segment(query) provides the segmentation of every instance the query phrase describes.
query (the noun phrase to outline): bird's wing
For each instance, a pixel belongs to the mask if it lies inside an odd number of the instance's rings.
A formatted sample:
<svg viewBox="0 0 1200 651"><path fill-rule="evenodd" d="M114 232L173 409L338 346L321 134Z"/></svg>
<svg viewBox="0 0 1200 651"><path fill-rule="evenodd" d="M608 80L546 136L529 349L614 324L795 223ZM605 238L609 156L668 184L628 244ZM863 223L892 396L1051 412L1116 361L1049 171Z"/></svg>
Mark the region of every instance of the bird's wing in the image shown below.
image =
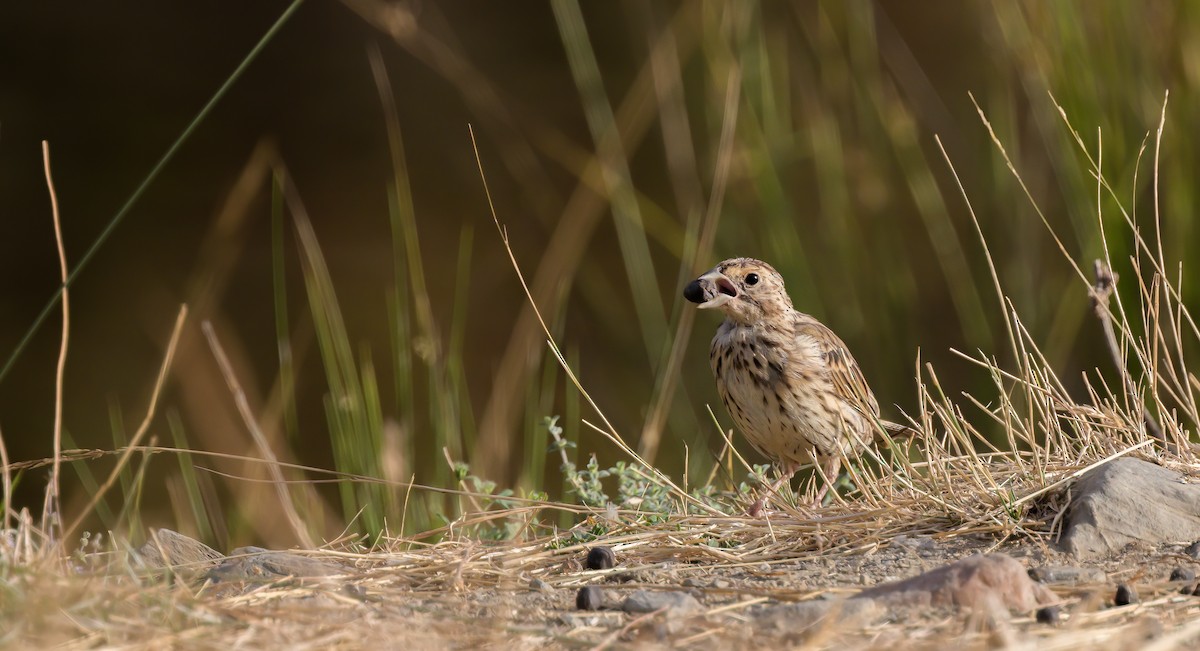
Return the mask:
<svg viewBox="0 0 1200 651"><path fill-rule="evenodd" d="M809 316L797 324L797 333L815 340L820 355L823 359L826 374L834 389L838 395L869 419L877 421L879 414L878 404L858 364L840 338L828 328Z"/></svg>

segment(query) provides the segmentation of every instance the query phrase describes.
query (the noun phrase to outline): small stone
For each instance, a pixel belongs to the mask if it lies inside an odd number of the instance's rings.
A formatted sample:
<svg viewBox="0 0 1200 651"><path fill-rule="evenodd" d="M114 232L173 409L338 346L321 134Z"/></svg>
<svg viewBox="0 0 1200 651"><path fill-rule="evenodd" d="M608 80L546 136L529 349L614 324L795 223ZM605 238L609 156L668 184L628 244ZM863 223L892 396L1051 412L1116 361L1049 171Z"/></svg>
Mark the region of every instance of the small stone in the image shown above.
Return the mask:
<svg viewBox="0 0 1200 651"><path fill-rule="evenodd" d="M1193 558L1200 559L1200 541L1197 541L1185 548L1183 553L1188 556Z"/></svg>
<svg viewBox="0 0 1200 651"><path fill-rule="evenodd" d="M1135 589L1130 585L1122 583L1117 585L1114 601L1115 606L1123 606L1140 603L1140 599Z"/></svg>
<svg viewBox="0 0 1200 651"><path fill-rule="evenodd" d="M1061 607L1057 605L1051 605L1040 608L1036 611L1036 621L1043 624L1056 625L1059 623L1061 614Z"/></svg>
<svg viewBox="0 0 1200 651"><path fill-rule="evenodd" d="M542 579L536 577L531 580L529 585L531 590L544 593L551 593L555 589Z"/></svg>
<svg viewBox="0 0 1200 651"><path fill-rule="evenodd" d="M616 564L615 554L611 548L606 546L597 546L588 551L585 564L588 570L604 570L613 568Z"/></svg>
<svg viewBox="0 0 1200 651"><path fill-rule="evenodd" d="M722 589L728 589L732 587L732 582L726 579L722 578L718 578L713 580L711 584L711 588Z"/></svg>
<svg viewBox="0 0 1200 651"><path fill-rule="evenodd" d="M1173 569L1169 579L1171 581L1194 581L1196 578L1196 572L1190 568L1182 567L1177 567Z"/></svg>
<svg viewBox="0 0 1200 651"><path fill-rule="evenodd" d="M689 577L682 582L682 586L692 588L700 588L704 587L703 582L693 577Z"/></svg>
<svg viewBox="0 0 1200 651"><path fill-rule="evenodd" d="M1192 593L1191 591L1192 596L1200 596L1200 583L1198 583L1193 589Z"/></svg>
<svg viewBox="0 0 1200 651"><path fill-rule="evenodd" d="M1029 576L1035 580L1047 584L1066 584L1099 583L1107 581L1106 573L1098 568L1071 566L1043 566L1029 570Z"/></svg>
<svg viewBox="0 0 1200 651"><path fill-rule="evenodd" d="M622 604L621 609L629 613L644 613L657 611L665 608L669 616L678 616L703 609L701 605L693 596L685 592L667 592L638 590L629 595Z"/></svg>
<svg viewBox="0 0 1200 651"><path fill-rule="evenodd" d="M577 610L594 611L598 610L603 607L604 597L604 593L599 587L593 586L584 586L579 589L576 596L576 606Z"/></svg>
<svg viewBox="0 0 1200 651"><path fill-rule="evenodd" d="M1196 583L1186 583L1180 588L1179 593L1182 595L1187 596L1191 596L1200 585Z"/></svg>

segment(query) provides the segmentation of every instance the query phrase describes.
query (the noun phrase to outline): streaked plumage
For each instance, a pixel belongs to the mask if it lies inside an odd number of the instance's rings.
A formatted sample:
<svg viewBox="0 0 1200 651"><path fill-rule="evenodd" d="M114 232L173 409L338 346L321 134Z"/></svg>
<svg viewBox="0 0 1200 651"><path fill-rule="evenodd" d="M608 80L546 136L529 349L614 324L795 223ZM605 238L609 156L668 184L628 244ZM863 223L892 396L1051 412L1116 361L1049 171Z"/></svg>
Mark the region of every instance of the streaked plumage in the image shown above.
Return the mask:
<svg viewBox="0 0 1200 651"><path fill-rule="evenodd" d="M880 430L903 431L906 427L880 420L878 404L853 356L839 337L813 317L794 309L780 274L767 263L748 257L727 260L686 286L683 296L703 308L718 308L726 317L712 341L710 359L721 399L750 444L781 468L780 480L750 509L752 515L760 511L766 499L804 463L817 460L830 480L835 479L843 457L856 455ZM817 496L818 501L828 489L826 485Z"/></svg>

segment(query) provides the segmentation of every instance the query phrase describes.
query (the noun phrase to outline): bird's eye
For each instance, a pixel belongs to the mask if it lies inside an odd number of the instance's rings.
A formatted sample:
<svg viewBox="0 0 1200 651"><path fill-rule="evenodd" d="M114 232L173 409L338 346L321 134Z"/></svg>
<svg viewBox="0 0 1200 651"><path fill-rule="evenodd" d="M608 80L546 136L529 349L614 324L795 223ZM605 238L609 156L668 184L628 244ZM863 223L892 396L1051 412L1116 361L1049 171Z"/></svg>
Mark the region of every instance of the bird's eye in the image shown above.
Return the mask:
<svg viewBox="0 0 1200 651"><path fill-rule="evenodd" d="M745 278L745 284L749 286L753 286L759 282L759 276L754 273L749 273Z"/></svg>

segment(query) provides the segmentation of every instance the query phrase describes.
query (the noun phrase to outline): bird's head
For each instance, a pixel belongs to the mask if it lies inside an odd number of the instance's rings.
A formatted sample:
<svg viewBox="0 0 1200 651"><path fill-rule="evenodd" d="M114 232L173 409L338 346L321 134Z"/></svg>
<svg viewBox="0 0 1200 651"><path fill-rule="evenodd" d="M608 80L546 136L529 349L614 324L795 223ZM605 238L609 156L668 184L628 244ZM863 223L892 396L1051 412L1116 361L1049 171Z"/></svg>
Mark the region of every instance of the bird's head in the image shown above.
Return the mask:
<svg viewBox="0 0 1200 651"><path fill-rule="evenodd" d="M730 319L740 324L751 325L791 310L792 303L785 290L782 276L770 265L762 261L750 258L735 258L721 262L715 268L689 283L684 289L683 296L701 308L718 308Z"/></svg>

